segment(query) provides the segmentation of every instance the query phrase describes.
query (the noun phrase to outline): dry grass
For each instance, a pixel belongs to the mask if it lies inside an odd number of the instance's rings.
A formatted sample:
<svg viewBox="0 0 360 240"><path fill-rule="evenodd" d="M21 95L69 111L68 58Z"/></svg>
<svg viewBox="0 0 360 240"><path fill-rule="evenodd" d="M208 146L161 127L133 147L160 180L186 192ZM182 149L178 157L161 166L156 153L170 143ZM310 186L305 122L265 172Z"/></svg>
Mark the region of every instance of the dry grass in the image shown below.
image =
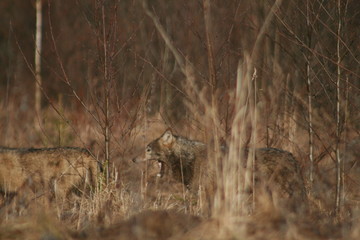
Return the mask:
<svg viewBox="0 0 360 240"><path fill-rule="evenodd" d="M357 230L359 213L358 182L358 158L359 141L355 140L344 147L345 173L345 191L342 215L336 216L334 212L335 180L335 171L331 153L325 153L319 161L315 181L311 188L307 178L306 149L306 137L301 137L305 132L298 120L299 110L294 109L286 113L279 113L280 109L265 108L265 98L257 100L257 104L249 100L252 90L245 80L254 76L242 74L239 68L238 85L243 87L235 90L229 101L235 109L231 127L231 134L227 135L222 129L224 121L213 116L221 116L209 102L207 89L197 89L190 80L185 88L197 101L198 105L189 105L190 112L194 112L193 117L186 122L174 125L173 131L177 134L206 142L208 146L208 161L214 174L217 184L217 191L210 196L195 193L186 189L182 184L169 177L158 178L159 166L156 162L133 163L132 159L143 152L147 143L160 136L170 124L157 115L152 117L139 116L128 132L127 128L113 127L112 140L113 179L107 186L103 185L88 196L84 195L70 201L50 202L41 199L14 201L0 209L1 216L0 239L36 239L43 238L68 239L232 239L356 239L360 236ZM103 148L99 126L83 113L64 111L64 116L70 120L68 124L51 109L44 110L45 122L39 132L33 129L32 121L14 121L14 115L20 114L16 108L9 105L2 116L7 138L2 140L2 144L13 147L49 146L66 145L88 147L97 158L103 159ZM284 148L292 151L301 168L304 182L300 181L298 172L292 176L306 191L306 200L298 200L292 205L296 207L307 201L308 208L299 207L297 211L293 211L287 207L287 198L274 192L270 196L267 188L255 188L256 199L248 192L249 186L253 186L252 165L265 157L257 156L253 149L264 146ZM212 213L210 217L204 211L206 198L213 198ZM276 166L266 174L266 179L274 179L277 186ZM328 142L320 142L316 149L317 153L324 151L324 147L333 143L329 137ZM269 102L275 105L281 92L273 91ZM299 189L289 180L282 189ZM264 115L274 115L274 121L270 122ZM328 133L321 128L320 133L326 138ZM269 157L277 161L284 161L282 157ZM251 149L247 155L242 154L244 148ZM200 190L207 184L200 180ZM205 109L204 115L195 114ZM315 114L315 120L320 117ZM122 136L121 141L116 136ZM268 183L263 186L272 186ZM275 198L281 199L274 202Z"/></svg>
<svg viewBox="0 0 360 240"><path fill-rule="evenodd" d="M89 88L84 95L84 106L78 102L68 107L62 101L59 92L58 101L48 98L39 117L32 113L29 101L21 101L19 96L10 94L4 103L0 98L0 145L11 147L47 147L74 146L89 149L98 161L105 159L104 128L110 127L111 177L107 186L99 172L98 185L91 193L60 201L48 201L43 195L37 198L15 197L6 203L6 193L2 194L0 213L0 239L170 239L174 240L197 239L275 239L360 239L360 164L358 118L358 85L355 81L343 88L344 112L343 136L339 139L334 129L338 127L334 120L334 85L321 79L332 79L333 67L330 37L316 33L321 29L331 29L332 25L301 29L285 23L294 10L297 17L305 15L296 1L283 2L285 10L271 10L267 4L278 1L240 1L234 13L228 14L226 7L220 0L210 11L200 11L187 19L186 31L193 32L184 34L181 28L161 24L175 19L166 18L173 9L163 9L163 4L156 5L159 9L133 4L137 11L132 14L141 16L138 35L130 37L124 45L125 53L119 51L116 55L123 57L111 63L115 69L110 94L110 125L105 126L102 78L98 59L87 59L96 73L87 73ZM199 178L198 192L189 190L180 182L170 176L158 177L160 168L157 162L152 161L133 164L132 159L143 152L147 144L161 135L169 126L175 134L201 141L207 144L206 167L200 166L216 184L216 190L201 194L209 183L209 178ZM337 174L335 152L337 145L342 153L343 189L340 212L335 210ZM310 182L308 119L308 94L313 97L312 113L314 169L314 181ZM305 86L302 66L307 60L311 60L315 92L309 93ZM7 178L17 175L20 182L27 182L23 174L2 163L0 170L0 177ZM33 195L35 189L48 184L35 180L35 188L27 185L11 190L21 196ZM314 31L316 42L312 50L301 40L305 30ZM115 22L94 24L109 29L117 24L110 16L98 19L109 19ZM323 16L314 10L314 25ZM119 44L111 31L109 37L113 45ZM220 31L228 20L229 34ZM244 25L237 24L249 12ZM294 24L303 25L305 19L300 18ZM354 70L347 74L354 78L358 76ZM273 147L285 150L269 153ZM207 210L207 202L211 202L211 214ZM100 58L105 50L98 46ZM68 80L67 88L76 91ZM204 0L204 10L211 2ZM196 25L204 17L206 23ZM344 53L344 59L353 54ZM82 75L73 78L82 80ZM217 7L225 13L215 11ZM269 150L255 150L264 147Z"/></svg>
<svg viewBox="0 0 360 240"><path fill-rule="evenodd" d="M1 239L36 239L43 238L66 239L224 239L320 239L328 238L337 239L357 239L359 233L356 231L358 210L356 185L357 171L358 141L356 140L347 146L344 157L350 161L345 169L348 173L346 193L346 209L340 217L334 217L333 210L333 189L334 179L329 174L320 174L324 179L318 178L313 188L312 193L308 192L309 209L294 212L285 207L281 202L274 205L266 192L257 191L257 211L250 215L243 213L244 207L248 209L252 202L251 198L245 201L241 194L244 178L236 171L226 171L228 164L237 164L242 162L236 161L231 163L231 146L229 153L220 154L222 172L218 171L219 196L213 196L215 200L212 217L202 216L202 206L200 197L185 189L182 184L170 178L159 178L156 174L160 171L158 163L152 162L146 162L138 164L132 163L131 159L141 151L141 147L129 151L124 154L113 154L118 177L107 186L98 189L90 196L83 196L70 202L51 202L46 206L39 200L27 205L16 201L1 209L2 215L0 233ZM164 130L165 124L159 125L158 121L149 121L146 126L153 131L153 135L159 134ZM144 146L142 136L130 135L129 139L135 139L132 145L137 146ZM324 163L324 169L332 163ZM251 160L249 156L241 161ZM208 161L216 161L210 157ZM152 124L160 126L153 128ZM241 171L238 165L234 165ZM137 130L137 134L142 131Z"/></svg>

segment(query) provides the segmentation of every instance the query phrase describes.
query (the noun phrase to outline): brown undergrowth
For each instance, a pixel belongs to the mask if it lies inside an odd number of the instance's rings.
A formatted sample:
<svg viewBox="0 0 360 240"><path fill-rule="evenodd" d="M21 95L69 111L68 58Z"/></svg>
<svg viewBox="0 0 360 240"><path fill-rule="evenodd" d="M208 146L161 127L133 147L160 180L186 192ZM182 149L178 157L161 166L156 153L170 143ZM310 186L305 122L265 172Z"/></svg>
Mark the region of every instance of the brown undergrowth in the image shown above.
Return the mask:
<svg viewBox="0 0 360 240"><path fill-rule="evenodd" d="M325 205L330 204L328 200L313 198L307 193L309 200L309 208L294 212L285 207L280 200L275 206L270 199L276 196L257 190L257 208L262 210L249 215L228 216L226 212L212 217L203 216L199 196L188 189L181 183L172 178L166 176L160 177L161 166L155 161L151 161L134 164L131 160L137 151L117 160L117 178L107 186L98 189L90 196L80 196L70 202L58 202L54 201L45 206L40 200L20 209L20 203L15 201L7 206L18 210L16 215L7 214L3 215L0 230L0 239L36 239L43 238L66 239L199 239L320 239L328 238L339 239L357 239L356 205L348 202L346 206L353 220L343 218L337 219ZM347 152L351 171L355 171L357 148L352 147L357 144L356 140L348 145ZM319 196L330 189L326 184L315 190ZM357 192L348 187L348 194ZM159 135L165 129L157 131Z"/></svg>

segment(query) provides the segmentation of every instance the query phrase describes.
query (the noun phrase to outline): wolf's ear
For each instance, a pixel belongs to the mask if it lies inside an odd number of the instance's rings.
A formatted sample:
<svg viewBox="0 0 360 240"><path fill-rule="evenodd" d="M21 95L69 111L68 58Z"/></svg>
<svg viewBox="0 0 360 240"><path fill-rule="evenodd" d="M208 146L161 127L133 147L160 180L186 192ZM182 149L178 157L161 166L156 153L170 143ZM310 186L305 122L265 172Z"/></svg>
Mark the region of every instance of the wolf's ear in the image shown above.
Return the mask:
<svg viewBox="0 0 360 240"><path fill-rule="evenodd" d="M174 141L174 137L172 133L171 129L167 129L161 137L160 139L162 144L166 146L170 146L173 142Z"/></svg>

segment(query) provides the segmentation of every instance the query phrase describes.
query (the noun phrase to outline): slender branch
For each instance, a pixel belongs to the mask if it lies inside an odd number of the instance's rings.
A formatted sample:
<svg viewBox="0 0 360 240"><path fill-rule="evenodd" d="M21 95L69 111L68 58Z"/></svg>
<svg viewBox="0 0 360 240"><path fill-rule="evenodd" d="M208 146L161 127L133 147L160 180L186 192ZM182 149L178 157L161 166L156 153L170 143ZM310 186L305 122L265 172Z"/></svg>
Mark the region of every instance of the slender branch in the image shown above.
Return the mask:
<svg viewBox="0 0 360 240"><path fill-rule="evenodd" d="M174 56L176 61L184 75L186 76L188 75L188 71L187 67L191 66L191 69L193 65L186 59L182 56L178 50L174 45L173 42L168 34L156 16L149 10L148 5L146 0L140 0L142 1L142 5L145 12L152 20L156 28L160 34L166 44Z"/></svg>
<svg viewBox="0 0 360 240"><path fill-rule="evenodd" d="M152 69L162 78L171 86L190 102L193 102L189 96L183 91L173 83L152 63L147 59L142 56L131 50L130 51L135 54L136 54L136 57L141 58L139 59L148 64L149 64Z"/></svg>
<svg viewBox="0 0 360 240"><path fill-rule="evenodd" d="M72 88L71 82L67 74L63 65L63 62L59 54L54 36L53 29L53 27L50 14L50 6L51 8L50 1L48 3L49 12L48 10L48 17L50 32L51 40L54 48L55 56L56 54L56 59L61 69L61 72L63 76L62 79L65 84L70 88L72 92L75 97L90 116L101 126L101 124L99 118L94 115L86 105L85 103L77 93L73 87Z"/></svg>
<svg viewBox="0 0 360 240"><path fill-rule="evenodd" d="M325 72L329 78L329 81L334 84L335 87L337 82L332 79L331 74L326 68L324 63L324 60L326 60L333 64L338 66L343 70L349 73L350 73L356 77L360 78L360 74L359 74L355 71L351 70L350 68L343 65L338 65L337 61L336 61L330 57L325 55L318 51L314 49L309 48L306 43L302 40L300 38L291 28L279 15L279 14L275 13L277 19L285 28L291 35L294 39L289 38L286 34L280 34L283 35L281 36L286 38L290 41L294 43L298 46L312 53L313 57L315 57L317 61L323 68ZM356 84L352 83L349 82L350 87L354 89L355 90L360 91L360 89Z"/></svg>
<svg viewBox="0 0 360 240"><path fill-rule="evenodd" d="M79 133L71 123L61 111L56 106L52 101L48 95L43 87L44 86L40 86L41 93L42 93L47 101L53 109L70 128L71 128L82 144L84 148L86 148L94 159L97 159L95 155L91 152L91 150L87 148L85 143L82 139ZM34 76L35 76L35 72L33 67L26 57L25 54L22 49L17 38L15 36L15 41L18 48L24 60L27 67L32 74Z"/></svg>
<svg viewBox="0 0 360 240"><path fill-rule="evenodd" d="M253 69L253 65L255 56L258 52L260 47L260 44L265 35L266 31L278 9L281 5L283 0L276 0L266 17L264 22L258 34L251 53L250 60L248 63L247 70L247 74L249 74L251 73Z"/></svg>
<svg viewBox="0 0 360 240"><path fill-rule="evenodd" d="M212 89L212 95L214 95L216 87L216 73L214 57L213 49L212 32L211 25L212 27L211 18L211 12L210 14L211 9L210 0L203 0L204 12L205 31L206 37L207 48L208 58L208 65L210 77L210 85Z"/></svg>
<svg viewBox="0 0 360 240"><path fill-rule="evenodd" d="M309 177L311 185L312 185L314 179L313 178L314 167L313 146L313 130L312 109L312 83L310 75L310 55L309 53L306 57L306 76L307 80L308 96L308 125L309 145L309 149L310 171L310 175ZM307 0L306 5L306 22L308 34L307 39L307 46L310 50L311 48L311 26L309 12L310 14L309 4L309 0Z"/></svg>
<svg viewBox="0 0 360 240"><path fill-rule="evenodd" d="M342 178L342 161L341 161L339 145L341 140L341 136L340 115L340 88L341 70L340 66L341 60L340 52L341 34L341 29L342 25L341 18L341 2L342 1L338 0L338 16L337 39L337 70L336 93L336 135L337 139L336 150L336 212L339 216L341 210L341 206Z"/></svg>

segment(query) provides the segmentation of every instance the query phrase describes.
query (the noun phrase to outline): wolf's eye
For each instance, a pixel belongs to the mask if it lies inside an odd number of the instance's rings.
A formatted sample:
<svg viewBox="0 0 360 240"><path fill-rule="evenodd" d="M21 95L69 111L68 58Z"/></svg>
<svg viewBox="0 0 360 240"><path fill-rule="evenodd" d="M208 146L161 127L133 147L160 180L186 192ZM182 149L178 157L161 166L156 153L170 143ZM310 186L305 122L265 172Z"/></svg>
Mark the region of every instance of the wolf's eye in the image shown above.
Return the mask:
<svg viewBox="0 0 360 240"><path fill-rule="evenodd" d="M151 148L149 147L147 147L146 152L151 152Z"/></svg>

